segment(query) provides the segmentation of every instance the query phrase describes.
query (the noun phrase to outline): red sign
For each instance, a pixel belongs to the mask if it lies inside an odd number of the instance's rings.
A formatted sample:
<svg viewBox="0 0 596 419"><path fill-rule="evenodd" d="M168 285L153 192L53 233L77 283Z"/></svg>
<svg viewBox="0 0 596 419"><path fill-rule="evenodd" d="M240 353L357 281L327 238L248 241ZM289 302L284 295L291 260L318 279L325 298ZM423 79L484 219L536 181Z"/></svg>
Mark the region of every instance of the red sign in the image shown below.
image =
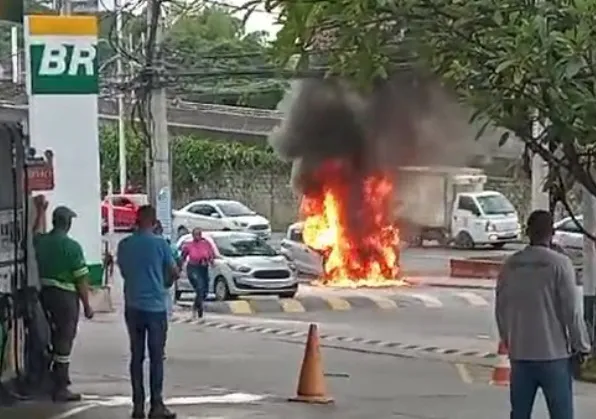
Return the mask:
<svg viewBox="0 0 596 419"><path fill-rule="evenodd" d="M53 166L46 162L36 162L34 163L30 163L27 167L27 186L29 192L38 191L46 191L53 190L55 185L54 180L54 175Z"/></svg>

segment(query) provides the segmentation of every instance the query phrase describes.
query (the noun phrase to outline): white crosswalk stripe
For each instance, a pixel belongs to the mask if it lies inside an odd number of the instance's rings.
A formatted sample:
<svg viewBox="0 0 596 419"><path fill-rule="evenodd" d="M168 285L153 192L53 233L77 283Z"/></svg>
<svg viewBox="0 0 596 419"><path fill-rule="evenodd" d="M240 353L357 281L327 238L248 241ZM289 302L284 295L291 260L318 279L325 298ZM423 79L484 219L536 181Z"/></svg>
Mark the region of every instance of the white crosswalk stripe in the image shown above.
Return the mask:
<svg viewBox="0 0 596 419"><path fill-rule="evenodd" d="M433 308L439 308L443 307L443 304L438 298L426 293L408 293L408 296L417 300L418 300L423 303L426 307Z"/></svg>
<svg viewBox="0 0 596 419"><path fill-rule="evenodd" d="M454 294L456 295L456 296L463 299L469 304L476 307L485 307L490 305L489 301L488 301L484 298L478 294L471 292L458 292Z"/></svg>

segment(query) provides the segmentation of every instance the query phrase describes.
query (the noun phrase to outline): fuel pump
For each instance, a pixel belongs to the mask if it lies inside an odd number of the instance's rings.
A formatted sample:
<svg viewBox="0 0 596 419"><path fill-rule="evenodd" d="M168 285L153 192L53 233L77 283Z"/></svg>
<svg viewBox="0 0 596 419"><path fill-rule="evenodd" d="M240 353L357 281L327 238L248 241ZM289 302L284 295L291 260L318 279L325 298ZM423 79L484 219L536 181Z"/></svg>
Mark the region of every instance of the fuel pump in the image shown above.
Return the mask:
<svg viewBox="0 0 596 419"><path fill-rule="evenodd" d="M15 398L7 388L7 383L22 373L22 334L23 330L15 297L26 282L27 269L26 264L26 247L23 241L27 239L26 228L26 199L23 185L25 177L25 166L24 162L25 138L19 124L13 123L1 123L0 128L0 403L12 403Z"/></svg>
<svg viewBox="0 0 596 419"><path fill-rule="evenodd" d="M44 378L49 370L49 328L38 298L39 282L33 248L32 235L33 208L31 196L32 191L53 189L53 171L52 156L49 151L40 156L28 146L28 139L19 123L0 123L0 405L10 404L33 395L45 382Z"/></svg>

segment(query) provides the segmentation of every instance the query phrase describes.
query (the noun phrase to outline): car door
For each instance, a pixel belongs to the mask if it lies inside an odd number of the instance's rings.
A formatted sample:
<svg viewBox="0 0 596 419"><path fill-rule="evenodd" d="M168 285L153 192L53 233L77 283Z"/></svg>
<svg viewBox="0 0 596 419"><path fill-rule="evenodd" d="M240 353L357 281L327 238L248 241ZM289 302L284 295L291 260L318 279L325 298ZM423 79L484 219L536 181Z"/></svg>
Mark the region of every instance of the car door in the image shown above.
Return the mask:
<svg viewBox="0 0 596 419"><path fill-rule="evenodd" d="M221 228L221 224L219 219L212 216L212 214L219 212L211 205L209 204L196 204L187 209L189 217L189 228L193 228L197 227L207 231L220 230Z"/></svg>
<svg viewBox="0 0 596 419"><path fill-rule="evenodd" d="M126 212L126 199L122 197L116 196L112 198L112 203L114 219L114 228L121 228L126 226L127 215Z"/></svg>
<svg viewBox="0 0 596 419"><path fill-rule="evenodd" d="M463 195L458 195L456 200L454 204L454 208L452 212L452 234L455 238L455 236L462 231L469 232L470 227L472 223L472 213L470 208L474 206L471 197Z"/></svg>
<svg viewBox="0 0 596 419"><path fill-rule="evenodd" d="M133 201L126 197L120 197L120 203L119 208L120 214L119 214L121 222L122 227L129 228L135 225L136 222L137 208L136 204Z"/></svg>
<svg viewBox="0 0 596 419"><path fill-rule="evenodd" d="M583 252L583 235L580 229L571 218L556 228L555 237L556 243L565 249L573 259L578 258Z"/></svg>
<svg viewBox="0 0 596 419"><path fill-rule="evenodd" d="M304 243L301 230L297 228L289 228L286 237L282 242L282 247L285 248L285 253L288 254L295 264L299 272L319 276L323 273L323 257Z"/></svg>

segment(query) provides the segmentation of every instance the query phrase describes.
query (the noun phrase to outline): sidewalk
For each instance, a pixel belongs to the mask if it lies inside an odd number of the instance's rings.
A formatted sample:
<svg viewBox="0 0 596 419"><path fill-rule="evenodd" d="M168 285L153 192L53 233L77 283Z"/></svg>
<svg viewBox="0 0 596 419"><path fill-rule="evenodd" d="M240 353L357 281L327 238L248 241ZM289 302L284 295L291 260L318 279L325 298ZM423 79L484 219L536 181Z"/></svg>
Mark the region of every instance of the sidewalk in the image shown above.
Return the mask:
<svg viewBox="0 0 596 419"><path fill-rule="evenodd" d="M447 276L408 276L406 280L415 286L426 286L450 288L473 289L482 289L491 290L495 288L495 280L491 279L463 278L455 278Z"/></svg>
<svg viewBox="0 0 596 419"><path fill-rule="evenodd" d="M212 402L191 404L181 400L171 408L178 413L178 419L346 419L362 419L368 417L379 419L410 418L449 419L501 419L508 415L507 389L486 388L446 390L440 393L413 391L403 391L398 395L389 398L385 396L338 398L335 404L322 406L291 403L280 397L272 397L264 400L217 403ZM122 405L110 406L90 402L85 404L62 406L40 406L1 411L3 419L126 419L130 417L130 407ZM576 397L576 419L592 419L596 411L596 402L588 397ZM548 419L544 399L540 394L536 400L534 419Z"/></svg>

